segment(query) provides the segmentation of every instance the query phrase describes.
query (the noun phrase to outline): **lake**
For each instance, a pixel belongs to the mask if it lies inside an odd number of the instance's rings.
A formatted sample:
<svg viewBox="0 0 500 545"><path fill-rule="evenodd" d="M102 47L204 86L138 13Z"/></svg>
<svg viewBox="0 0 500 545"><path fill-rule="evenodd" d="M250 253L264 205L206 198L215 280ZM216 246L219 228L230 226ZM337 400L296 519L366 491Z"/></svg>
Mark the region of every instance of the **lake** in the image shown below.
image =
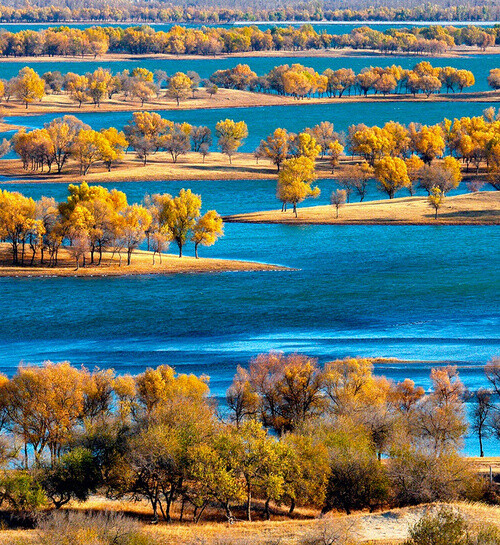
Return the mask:
<svg viewBox="0 0 500 545"><path fill-rule="evenodd" d="M273 350L308 353L323 361L348 355L394 357L412 361L406 364L390 363L376 366L376 372L398 381L408 376L427 387L430 368L435 365L457 364L462 378L471 390L486 384L481 368L492 357L500 353L500 298L498 288L500 277L500 232L496 226L386 226L294 226L227 224L225 237L212 248L200 250L204 256L262 261L294 267L297 271L104 278L76 278L0 279L3 315L0 331L0 370L11 375L19 361L38 363L46 359L115 368L119 372L140 372L147 366L171 364L179 371L210 374L211 390L220 397L230 383L238 363L244 365L258 353ZM215 208L223 213L275 208L274 181L143 182L114 184L129 195L129 201L140 200L145 192L176 191L188 185L204 197L204 209ZM19 190L36 198L43 194L63 199L67 188L60 184L5 184L2 189ZM322 195L317 203L326 203L334 182L321 180ZM475 452L475 440L469 439L466 451ZM499 447L489 442L490 453ZM372 187L370 197L378 196Z"/></svg>
<svg viewBox="0 0 500 545"><path fill-rule="evenodd" d="M368 125L382 125L386 122L392 120L407 124L413 121L421 123L432 124L440 122L446 117L451 119L464 116L479 116L489 106L497 107L499 103L489 102L429 102L425 101L408 103L399 101L381 102L362 101L354 103L308 104L306 99L294 105L247 108L220 108L201 110L179 110L175 109L158 112L164 117L177 122L187 122L194 125L208 125L213 131L218 121L228 118L238 121L243 120L248 124L249 135L240 151L254 151L261 139L266 138L278 126L297 133L307 127L311 127L323 121L332 121L337 131L346 131L351 124L364 123ZM79 111L75 115L96 130L112 126L123 128L132 118L132 112L101 112L90 105ZM24 125L31 129L42 127L44 123L50 122L57 115L51 114L25 116L9 116L6 120L15 125Z"/></svg>

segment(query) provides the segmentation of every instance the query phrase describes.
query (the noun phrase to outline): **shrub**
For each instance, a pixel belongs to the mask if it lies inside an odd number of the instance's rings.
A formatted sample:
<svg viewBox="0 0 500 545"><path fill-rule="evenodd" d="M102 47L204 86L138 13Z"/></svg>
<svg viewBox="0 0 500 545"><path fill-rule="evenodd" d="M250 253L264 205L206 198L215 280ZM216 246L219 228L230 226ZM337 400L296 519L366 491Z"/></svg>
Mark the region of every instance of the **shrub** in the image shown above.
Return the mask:
<svg viewBox="0 0 500 545"><path fill-rule="evenodd" d="M139 523L118 513L102 513L92 514L69 512L54 512L46 516L41 517L37 526L38 530L38 537L34 545L154 545L152 541L141 531Z"/></svg>
<svg viewBox="0 0 500 545"><path fill-rule="evenodd" d="M468 539L467 525L463 516L457 511L449 507L440 507L438 510L426 512L409 531L410 538L407 540L406 545L467 545Z"/></svg>

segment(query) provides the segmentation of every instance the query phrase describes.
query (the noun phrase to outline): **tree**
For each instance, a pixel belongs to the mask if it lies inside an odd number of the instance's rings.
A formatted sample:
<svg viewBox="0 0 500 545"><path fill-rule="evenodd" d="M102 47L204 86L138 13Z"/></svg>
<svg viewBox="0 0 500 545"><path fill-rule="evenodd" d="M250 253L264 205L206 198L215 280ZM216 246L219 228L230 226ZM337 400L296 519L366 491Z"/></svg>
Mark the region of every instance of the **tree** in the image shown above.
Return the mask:
<svg viewBox="0 0 500 545"><path fill-rule="evenodd" d="M144 239L147 231L151 223L152 219L150 212L144 207L137 204L126 206L121 215L123 219L121 227L120 238L123 239L124 245L127 250L127 265L131 265L131 257L133 252L140 244Z"/></svg>
<svg viewBox="0 0 500 545"><path fill-rule="evenodd" d="M41 100L45 94L45 82L32 68L26 67L19 71L18 75L15 79L13 87L13 94L17 96L25 104L26 110L30 103Z"/></svg>
<svg viewBox="0 0 500 545"><path fill-rule="evenodd" d="M124 151L128 144L123 131L119 131L114 127L109 127L111 128L101 130L101 134L105 137L109 145L104 147L102 150L102 159L108 168L108 172L111 171L112 164L122 159L124 155Z"/></svg>
<svg viewBox="0 0 500 545"><path fill-rule="evenodd" d="M200 216L201 200L200 196L192 193L190 189L187 190L181 189L179 195L173 198L169 196L164 200L160 214L160 221L169 231L173 240L177 243L179 250L179 257L182 257L182 251L184 245L188 239L191 232L195 227L198 217Z"/></svg>
<svg viewBox="0 0 500 545"><path fill-rule="evenodd" d="M88 94L92 99L96 107L100 107L101 100L108 95L110 86L111 86L113 77L109 71L99 67L92 73L86 75L89 81Z"/></svg>
<svg viewBox="0 0 500 545"><path fill-rule="evenodd" d="M293 354L288 356L278 353L260 354L251 362L249 372L249 384L253 390L260 398L259 410L261 419L264 425L271 427L281 434L288 431L293 431L319 413L324 406L324 400L321 394L322 378L316 360L299 354ZM235 379L237 384L244 375L239 373Z"/></svg>
<svg viewBox="0 0 500 545"><path fill-rule="evenodd" d="M208 127L204 126L192 126L190 134L192 149L195 152L201 152L202 146L210 147L212 144L212 132Z"/></svg>
<svg viewBox="0 0 500 545"><path fill-rule="evenodd" d="M429 126L425 125L419 127L411 122L408 128L410 137L412 150L419 154L426 164L430 164L436 157L440 157L443 155L445 148L445 144L443 130L440 125Z"/></svg>
<svg viewBox="0 0 500 545"><path fill-rule="evenodd" d="M339 214L339 207L345 204L347 199L346 190L342 189L336 189L338 190L333 191L331 195L330 201L332 205L336 207L336 216L338 220Z"/></svg>
<svg viewBox="0 0 500 545"><path fill-rule="evenodd" d="M397 191L404 187L409 187L411 184L408 174L406 165L404 161L397 157L384 157L375 164L375 176L379 182L379 186L380 190L386 193L391 200Z"/></svg>
<svg viewBox="0 0 500 545"><path fill-rule="evenodd" d="M128 141L135 151L139 158L143 159L143 164L146 165L148 156L152 153L155 153L161 147L162 137L166 131L169 125L168 120L164 119L156 112L134 112L132 122L124 127L124 131Z"/></svg>
<svg viewBox="0 0 500 545"><path fill-rule="evenodd" d="M500 89L500 68L495 68L497 69L492 69L490 70L488 78L487 77L488 84L492 89L496 90Z"/></svg>
<svg viewBox="0 0 500 545"><path fill-rule="evenodd" d="M276 128L274 133L268 136L265 140L261 140L260 147L263 153L263 156L268 157L276 166L279 173L280 170L280 165L288 158L290 147L290 137L286 129Z"/></svg>
<svg viewBox="0 0 500 545"><path fill-rule="evenodd" d="M287 202L293 204L293 212L297 218L297 204L309 197L316 198L320 193L319 188L310 186L316 178L313 160L303 156L286 160L283 164L283 167L278 176L277 191L277 198L283 203L282 212L286 207Z"/></svg>
<svg viewBox="0 0 500 545"><path fill-rule="evenodd" d="M362 203L366 195L368 181L374 174L373 168L365 161L361 162L363 163L351 165L346 165L342 172L339 173L339 183L346 191L349 203L349 193L348 188L353 188L358 194Z"/></svg>
<svg viewBox="0 0 500 545"><path fill-rule="evenodd" d="M415 193L416 184L421 178L421 171L424 166L424 162L417 155L413 154L408 158L404 160L407 168L407 171L410 182L408 189L412 197Z"/></svg>
<svg viewBox="0 0 500 545"><path fill-rule="evenodd" d="M38 479L45 493L50 499L57 510L74 498L79 501L86 501L92 491L93 493L100 482L100 476L94 459L90 450L78 447L64 454L56 461L51 465L43 465L38 475Z"/></svg>
<svg viewBox="0 0 500 545"><path fill-rule="evenodd" d="M64 86L66 91L74 102L78 102L79 108L81 108L82 103L87 102L91 100L89 93L89 80L86 76L75 74L70 72L66 74Z"/></svg>
<svg viewBox="0 0 500 545"><path fill-rule="evenodd" d="M175 99L178 105L180 104L180 100L186 98L189 94L190 91L193 84L192 80L185 74L181 72L177 72L176 74L169 79L167 91L167 96Z"/></svg>
<svg viewBox="0 0 500 545"><path fill-rule="evenodd" d="M223 227L223 223L222 219L215 210L209 210L202 216L198 218L194 227L193 227L191 239L195 245L195 256L198 260L198 247L201 243L202 246L210 246L214 244L218 238L224 234Z"/></svg>
<svg viewBox="0 0 500 545"><path fill-rule="evenodd" d="M75 139L72 148L72 154L80 164L80 174L86 175L93 164L106 158L113 157L115 152L111 146L109 141L104 134L90 129L81 129Z"/></svg>
<svg viewBox="0 0 500 545"><path fill-rule="evenodd" d="M218 145L221 149L221 151L229 157L230 163L232 163L232 157L237 150L242 144L242 140L248 136L248 129L245 121L235 122L229 119L223 121L219 121L216 125L216 134L218 138Z"/></svg>
<svg viewBox="0 0 500 545"><path fill-rule="evenodd" d="M342 146L338 140L334 140L336 141L330 143L328 147L328 151L330 164L332 169L332 173L334 172L334 168L339 165L339 159L342 154L344 150L344 146Z"/></svg>
<svg viewBox="0 0 500 545"><path fill-rule="evenodd" d="M72 115L66 115L61 118L54 118L51 122L44 125L53 147L54 155L54 161L56 164L58 173L60 173L64 165L70 157L72 152L74 142L79 133L83 129L88 130L91 128Z"/></svg>
<svg viewBox="0 0 500 545"><path fill-rule="evenodd" d="M473 394L473 400L474 404L473 415L472 428L477 434L480 452L480 457L484 457L483 439L488 433L488 423L492 408L491 403L491 391L481 388Z"/></svg>
<svg viewBox="0 0 500 545"><path fill-rule="evenodd" d="M384 503L388 494L388 481L384 468L377 459L367 439L359 429L356 433L341 431L336 432L330 439L332 446L330 450L330 471L326 493L325 502L322 513L325 513L334 508L341 508L349 515L354 509L373 508Z"/></svg>
<svg viewBox="0 0 500 545"><path fill-rule="evenodd" d="M432 187L431 193L428 197L428 201L431 206L435 209L435 220L438 216L438 209L442 206L445 197L442 191L437 187Z"/></svg>

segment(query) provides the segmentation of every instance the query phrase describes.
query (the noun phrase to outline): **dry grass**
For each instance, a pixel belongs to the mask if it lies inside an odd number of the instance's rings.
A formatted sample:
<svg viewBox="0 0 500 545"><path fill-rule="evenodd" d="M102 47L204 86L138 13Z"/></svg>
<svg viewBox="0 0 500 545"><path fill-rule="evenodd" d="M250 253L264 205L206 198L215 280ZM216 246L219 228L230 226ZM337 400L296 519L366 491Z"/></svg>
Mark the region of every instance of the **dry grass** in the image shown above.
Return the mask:
<svg viewBox="0 0 500 545"><path fill-rule="evenodd" d="M2 174L11 177L20 182L67 183L78 183L85 181L97 183L131 181L176 180L234 180L267 179L276 178L276 167L267 161L259 161L259 165L251 153L239 153L234 156L230 165L228 157L218 152L211 153L203 162L202 157L199 153L191 152L178 158L177 163L173 163L169 154L164 151L151 155L146 166L131 153L127 154L125 160L113 166L110 172L100 163L94 165L86 176L80 176L77 163L72 162L65 166L62 174L24 170L19 159L0 160ZM320 177L331 177L331 172L325 165L319 173Z"/></svg>
<svg viewBox="0 0 500 545"><path fill-rule="evenodd" d="M130 267L126 265L126 256L122 256L122 265L119 267L119 256L104 251L101 266L87 266L76 270L74 259L67 248L62 248L59 253L58 267L39 266L38 255L34 266L12 266L9 244L0 244L0 277L49 277L56 276L61 277L76 276L80 277L105 276L120 276L160 274L197 273L212 273L246 271L265 271L290 270L284 267L254 262L206 258L196 259L187 255L180 258L171 254L163 254L161 265L157 254L155 266L152 262L152 252L138 250L133 253ZM27 250L25 262L29 263L32 254Z"/></svg>
<svg viewBox="0 0 500 545"><path fill-rule="evenodd" d="M47 113L75 113L94 111L101 112L155 110L178 110L232 108L313 104L355 103L360 102L417 102L428 101L435 102L460 101L491 102L500 101L500 92L492 91L469 93L435 94L428 98L424 95L415 96L406 94L370 95L366 97L355 95L346 95L341 98L315 97L299 100L289 96L225 89L220 88L218 94L211 99L201 87L195 98L188 98L177 105L176 101L165 97L163 92L160 98L154 98L143 105L138 101L119 94L110 99L104 100L98 108L91 103L84 104L80 107L65 94L54 94L45 96L42 101L30 104L27 110L25 105L13 100L3 103L2 109L5 115L11 115L24 116Z"/></svg>
<svg viewBox="0 0 500 545"><path fill-rule="evenodd" d="M341 513L331 513L322 520L315 518L296 520L282 520L247 522L238 522L232 525L222 522L205 522L197 524L179 523L151 525L144 523L144 531L157 543L164 545L179 545L236 543L240 545L254 545L274 543L298 545L303 537L330 522L335 525L343 524L355 527L356 533L361 542L374 542L381 545L402 543L408 537L408 528L415 523L426 510L438 508L437 504L388 510L375 513L360 512L349 516ZM478 503L460 502L450 504L461 511L466 518L475 523L490 523L500 525L500 506L490 506ZM145 508L135 509L131 502L111 502L98 497L85 503L69 507L73 509L94 511L111 510L123 510L133 517L135 512L140 516L149 511ZM0 531L0 545L32 544L36 535L35 531ZM115 509L111 504L116 503Z"/></svg>
<svg viewBox="0 0 500 545"><path fill-rule="evenodd" d="M392 225L457 224L500 224L500 192L478 192L461 195L446 198L440 210L438 219L434 220L434 210L429 204L426 197L412 197L396 198L391 200L369 201L361 203L351 203L341 207L338 220L334 207L327 205L298 208L298 218L295 218L291 209L284 213L279 210L228 216L224 221L233 222L257 223L310 224L388 224Z"/></svg>

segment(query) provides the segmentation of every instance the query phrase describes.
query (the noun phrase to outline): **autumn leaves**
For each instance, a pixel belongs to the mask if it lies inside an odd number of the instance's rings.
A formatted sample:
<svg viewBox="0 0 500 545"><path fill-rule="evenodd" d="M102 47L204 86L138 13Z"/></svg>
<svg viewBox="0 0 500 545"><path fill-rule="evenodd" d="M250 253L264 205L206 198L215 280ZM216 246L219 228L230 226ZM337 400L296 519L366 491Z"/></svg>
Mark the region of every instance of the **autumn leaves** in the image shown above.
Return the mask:
<svg viewBox="0 0 500 545"><path fill-rule="evenodd" d="M145 198L143 204L128 204L126 196L123 192L84 184L68 186L68 196L66 202L56 203L54 199L43 197L37 202L16 192L0 191L0 236L11 243L13 265L25 265L29 251L31 266L39 256L40 265L57 266L60 247L66 242L75 261L76 269L82 264L101 265L104 250L120 256L120 266L122 251L127 254L127 265L131 265L132 252L148 239L148 249L153 250L153 265L156 253L160 257L166 251L171 241L176 242L181 258L185 244L190 240L194 243L196 259L199 246L212 246L223 233L223 221L216 211L210 210L201 216L201 197L188 190L181 189L179 195L174 197L168 194L156 194ZM49 259L44 261L48 253Z"/></svg>

